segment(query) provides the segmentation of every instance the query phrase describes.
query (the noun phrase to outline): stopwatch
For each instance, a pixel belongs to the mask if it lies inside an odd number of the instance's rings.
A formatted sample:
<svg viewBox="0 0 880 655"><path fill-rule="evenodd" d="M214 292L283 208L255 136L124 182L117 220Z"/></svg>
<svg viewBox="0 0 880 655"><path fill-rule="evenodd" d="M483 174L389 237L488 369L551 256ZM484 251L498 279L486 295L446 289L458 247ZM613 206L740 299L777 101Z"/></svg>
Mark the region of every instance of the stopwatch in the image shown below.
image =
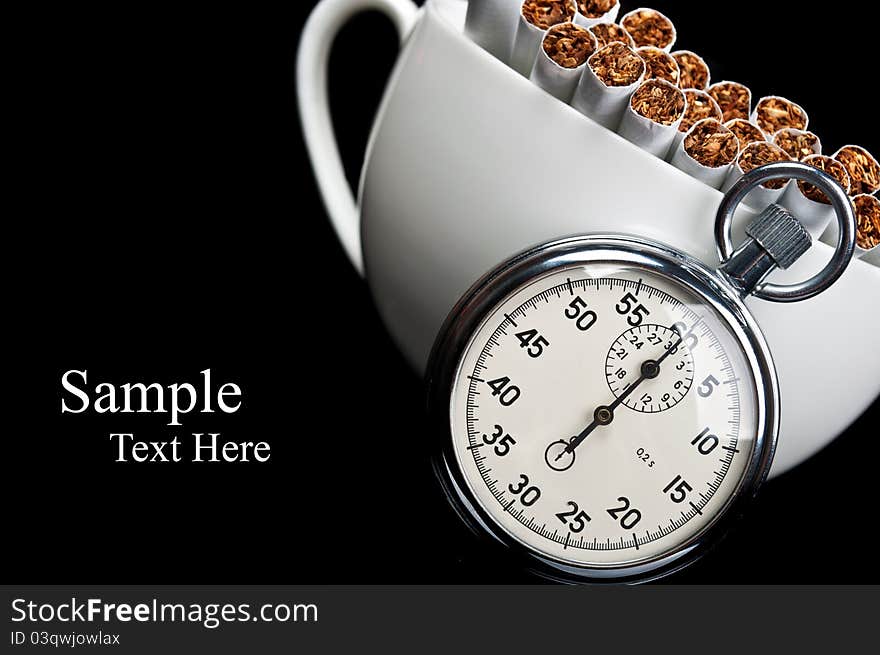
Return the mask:
<svg viewBox="0 0 880 655"><path fill-rule="evenodd" d="M633 236L595 235L572 237L541 245L506 261L475 284L452 310L435 342L427 373L429 413L435 434L435 468L450 501L469 525L520 558L528 569L558 581L642 581L668 574L695 560L725 532L730 522L754 496L770 467L779 428L779 389L771 353L743 298L750 295L782 302L800 301L821 292L840 276L852 257L855 229L852 207L844 191L823 172L794 162L764 166L744 176L723 199L716 218L715 235L722 264L716 271L674 248ZM820 187L832 200L841 230L835 256L820 273L805 282L785 287L764 282L771 270L788 267L812 245L809 235L796 219L780 207L772 204L747 229L747 241L734 250L730 228L736 207L756 184L783 178L803 179Z"/></svg>

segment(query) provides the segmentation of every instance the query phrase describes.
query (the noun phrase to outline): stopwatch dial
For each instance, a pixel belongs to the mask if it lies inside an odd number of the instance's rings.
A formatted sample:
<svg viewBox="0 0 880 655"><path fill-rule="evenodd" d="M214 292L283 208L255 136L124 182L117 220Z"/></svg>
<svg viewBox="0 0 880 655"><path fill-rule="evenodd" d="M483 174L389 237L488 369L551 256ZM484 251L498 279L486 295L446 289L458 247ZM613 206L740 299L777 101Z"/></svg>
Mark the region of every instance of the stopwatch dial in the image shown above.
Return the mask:
<svg viewBox="0 0 880 655"><path fill-rule="evenodd" d="M693 382L694 366L691 354L675 326L670 327L654 324L647 324L631 328L619 336L608 351L605 363L605 373L608 386L615 397L621 397L639 377L641 363L652 358L656 359L671 350L663 375L641 383L637 394L631 394L623 401L626 406L636 411L652 413L671 409L686 396ZM678 330L685 330L686 326L680 323Z"/></svg>
<svg viewBox="0 0 880 655"><path fill-rule="evenodd" d="M468 502L510 539L547 559L589 569L644 566L686 547L709 526L735 496L751 458L758 432L758 392L745 336L720 306L671 278L635 264L597 262L557 268L523 284L491 307L464 347L453 382L449 419L455 462L462 476L456 486L469 490Z"/></svg>

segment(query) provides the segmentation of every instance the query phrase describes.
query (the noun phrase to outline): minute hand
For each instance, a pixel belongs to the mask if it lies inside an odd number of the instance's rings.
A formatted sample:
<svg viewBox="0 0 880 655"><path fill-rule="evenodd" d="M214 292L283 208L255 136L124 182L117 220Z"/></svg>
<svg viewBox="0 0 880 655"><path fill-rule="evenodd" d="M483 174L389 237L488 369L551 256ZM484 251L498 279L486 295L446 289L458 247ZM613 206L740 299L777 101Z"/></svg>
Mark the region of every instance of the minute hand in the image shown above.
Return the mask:
<svg viewBox="0 0 880 655"><path fill-rule="evenodd" d="M563 452L572 453L599 425L608 425L613 421L614 410L628 398L644 380L656 378L660 372L660 364L675 351L684 339L680 335L678 341L656 360L647 360L640 366L640 377L626 388L610 405L597 407L594 413L594 420L579 434L573 438Z"/></svg>

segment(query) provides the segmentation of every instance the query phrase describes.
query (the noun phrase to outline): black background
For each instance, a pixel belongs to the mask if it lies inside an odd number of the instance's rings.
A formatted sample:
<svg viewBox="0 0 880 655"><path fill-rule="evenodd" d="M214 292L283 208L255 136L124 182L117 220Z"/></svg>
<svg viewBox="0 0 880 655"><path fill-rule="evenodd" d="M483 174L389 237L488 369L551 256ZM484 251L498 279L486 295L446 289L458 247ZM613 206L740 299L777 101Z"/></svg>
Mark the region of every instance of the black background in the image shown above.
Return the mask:
<svg viewBox="0 0 880 655"><path fill-rule="evenodd" d="M24 237L7 240L9 349L16 368L5 413L21 423L4 434L3 485L8 578L17 583L486 583L534 581L477 541L447 507L426 460L422 387L389 341L361 282L338 246L322 206L302 145L294 98L294 58L300 31L313 3L295 2L269 12L251 4L201 10L78 6L47 12L23 25L29 39L16 63L27 64L30 89L22 100L35 124L19 131L30 142L20 170L34 187L16 221ZM749 83L756 95L787 94L805 106L827 152L852 141L878 152L874 106L858 89L876 69L876 8L810 16L799 2L769 2L752 5L655 2L677 22L680 46L704 54L716 78ZM871 538L876 502L876 439L880 410L876 402L852 429L810 461L766 486L761 501L722 546L669 583L880 583ZM90 387L100 382L199 382L198 371L210 367L217 383L233 381L243 387L244 408L234 416L189 415L181 428L169 428L167 416L60 414L60 374L69 369L88 369ZM343 28L331 61L331 97L349 180L356 183L370 125L397 49L392 26L378 14L366 14ZM110 431L163 440L197 431L217 431L234 440L269 440L273 459L265 465L115 464ZM842 352L841 366L876 344L849 344ZM821 379L813 402L822 402Z"/></svg>

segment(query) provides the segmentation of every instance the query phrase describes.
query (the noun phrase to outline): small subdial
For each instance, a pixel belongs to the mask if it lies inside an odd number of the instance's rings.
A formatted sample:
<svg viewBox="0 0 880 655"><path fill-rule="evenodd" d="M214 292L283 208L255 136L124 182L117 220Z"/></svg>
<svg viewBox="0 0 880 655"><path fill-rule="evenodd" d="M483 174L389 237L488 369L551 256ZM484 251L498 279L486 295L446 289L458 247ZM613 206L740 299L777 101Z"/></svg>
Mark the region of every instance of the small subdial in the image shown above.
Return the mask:
<svg viewBox="0 0 880 655"><path fill-rule="evenodd" d="M690 351L681 341L678 332L669 327L655 324L646 324L629 329L616 339L606 356L606 380L611 391L617 398L639 379L642 365L647 360L658 360L672 350L660 366L660 374L652 379L644 380L624 402L627 407L639 412L656 413L672 408L686 396L692 385L694 374L694 364Z"/></svg>

